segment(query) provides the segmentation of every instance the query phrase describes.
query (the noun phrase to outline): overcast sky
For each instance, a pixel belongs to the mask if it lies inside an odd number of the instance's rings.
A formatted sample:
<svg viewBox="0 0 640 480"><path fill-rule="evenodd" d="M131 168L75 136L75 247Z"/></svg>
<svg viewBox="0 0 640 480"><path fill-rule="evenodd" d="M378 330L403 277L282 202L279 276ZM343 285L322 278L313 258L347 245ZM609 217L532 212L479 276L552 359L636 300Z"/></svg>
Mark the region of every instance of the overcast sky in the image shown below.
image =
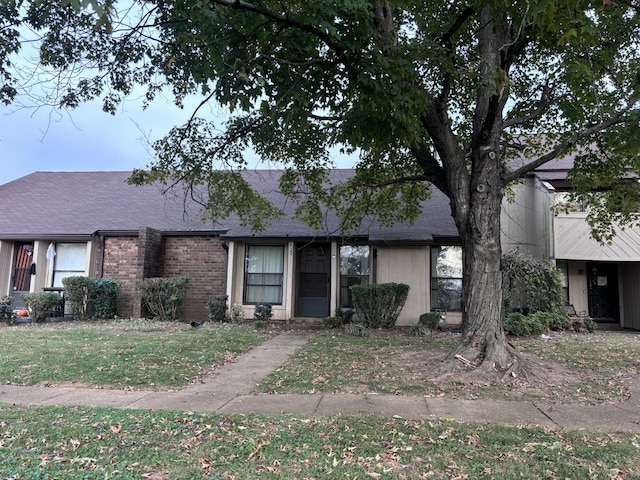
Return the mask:
<svg viewBox="0 0 640 480"><path fill-rule="evenodd" d="M157 100L144 112L141 107L141 103L133 99L127 101L115 117L103 112L99 102L84 104L77 109L67 113L44 108L37 110L18 109L14 106L0 107L0 185L35 171L78 171L129 170L146 167L151 158L150 142L166 134L172 126L184 124L191 113L190 109L181 110L169 101Z"/></svg>
<svg viewBox="0 0 640 480"><path fill-rule="evenodd" d="M77 109L67 113L44 108L37 110L18 109L14 106L0 106L0 185L36 171L85 171L128 170L143 168L150 163L152 152L148 142L162 138L172 126L181 125L188 119L196 102L194 101L183 110L162 99L154 101L146 111L142 111L141 102L130 98L115 116L102 112L100 102L84 104ZM223 126L225 114L219 111L211 111L211 115L217 125ZM339 167L352 167L353 160L336 158Z"/></svg>

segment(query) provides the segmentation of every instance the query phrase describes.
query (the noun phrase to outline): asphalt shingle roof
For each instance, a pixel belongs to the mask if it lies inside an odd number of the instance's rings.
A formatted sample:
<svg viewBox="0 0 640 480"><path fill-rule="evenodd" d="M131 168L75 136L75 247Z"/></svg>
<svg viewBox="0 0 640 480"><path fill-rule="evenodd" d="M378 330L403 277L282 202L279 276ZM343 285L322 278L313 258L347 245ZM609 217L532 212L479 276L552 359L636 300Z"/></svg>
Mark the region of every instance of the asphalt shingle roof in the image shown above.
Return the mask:
<svg viewBox="0 0 640 480"><path fill-rule="evenodd" d="M284 209L287 214L284 219L274 221L265 231L255 234L247 227L241 226L238 218L230 217L216 225L202 221L202 207L192 200L185 202L182 194L163 194L160 185L136 186L125 183L131 172L36 172L0 186L0 239L42 239L67 236L89 236L99 232L136 232L142 227L149 227L167 232L219 232L230 237L268 237L309 238L336 235L337 221L334 215L327 215L327 230L315 231L302 222L291 219L296 205L278 192L278 182L282 172L275 170L255 170L245 172L245 177L253 186L276 206ZM388 228L379 227L375 222L363 224L358 235L368 236L371 241L390 242L396 241L423 242L436 237L457 237L458 233L450 213L449 199L434 187L431 199L425 202L422 216L414 225L398 224ZM350 176L352 170L335 170L333 176Z"/></svg>

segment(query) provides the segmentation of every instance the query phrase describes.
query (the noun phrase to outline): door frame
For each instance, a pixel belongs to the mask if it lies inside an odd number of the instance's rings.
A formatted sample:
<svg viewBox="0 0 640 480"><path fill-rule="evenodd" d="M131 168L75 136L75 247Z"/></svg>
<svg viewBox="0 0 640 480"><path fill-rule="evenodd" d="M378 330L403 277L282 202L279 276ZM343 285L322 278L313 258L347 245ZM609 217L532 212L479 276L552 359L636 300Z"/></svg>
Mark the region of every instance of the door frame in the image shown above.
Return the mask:
<svg viewBox="0 0 640 480"><path fill-rule="evenodd" d="M323 318L330 315L332 288L332 265L331 261L332 257L332 246L330 242L311 243L305 242L296 244L295 269L295 292L294 311L296 317L309 318ZM300 284L302 271L302 263L301 258L303 251L310 248L319 248L325 250L323 255L325 259L326 271L322 272L326 277L326 297L316 297L324 299L322 314L317 315L301 314L301 288Z"/></svg>

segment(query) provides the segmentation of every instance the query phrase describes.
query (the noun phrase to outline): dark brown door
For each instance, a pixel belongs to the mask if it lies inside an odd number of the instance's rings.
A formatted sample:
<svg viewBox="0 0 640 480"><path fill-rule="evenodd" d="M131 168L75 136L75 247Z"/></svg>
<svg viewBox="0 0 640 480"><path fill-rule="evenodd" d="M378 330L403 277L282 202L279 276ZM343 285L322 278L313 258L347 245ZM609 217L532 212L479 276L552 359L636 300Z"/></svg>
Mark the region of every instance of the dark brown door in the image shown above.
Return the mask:
<svg viewBox="0 0 640 480"><path fill-rule="evenodd" d="M14 298L14 306L21 309L24 305L22 299L22 295L30 291L31 271L32 269L34 244L30 242L16 242L13 268L12 285L12 294Z"/></svg>
<svg viewBox="0 0 640 480"><path fill-rule="evenodd" d="M330 272L330 244L314 244L301 247L298 251L297 266L298 271L296 311L298 317L325 317L329 316Z"/></svg>
<svg viewBox="0 0 640 480"><path fill-rule="evenodd" d="M588 295L589 316L600 321L619 321L619 298L617 265L612 263L589 263L587 267Z"/></svg>

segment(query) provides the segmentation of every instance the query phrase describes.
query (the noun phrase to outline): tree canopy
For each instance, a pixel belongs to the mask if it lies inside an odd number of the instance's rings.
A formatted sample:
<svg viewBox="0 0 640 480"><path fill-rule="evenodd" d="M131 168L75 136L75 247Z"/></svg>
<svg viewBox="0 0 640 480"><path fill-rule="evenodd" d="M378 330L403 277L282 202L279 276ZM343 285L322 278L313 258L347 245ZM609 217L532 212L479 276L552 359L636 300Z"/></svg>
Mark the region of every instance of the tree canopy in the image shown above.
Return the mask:
<svg viewBox="0 0 640 480"><path fill-rule="evenodd" d="M346 231L363 214L374 212L384 223L415 218L432 185L448 195L465 252L465 330L462 347L471 358L506 365L513 360L498 333L502 319L499 209L507 186L546 162L572 152L578 156L573 176L576 193L591 203L595 229L613 219L621 223L634 221L640 198L635 181L627 181L639 171L640 5L636 0L477 0L436 2L405 0L323 0L284 2L277 0L67 0L62 2L5 0L0 5L0 100L10 104L33 77L22 77L14 59L24 43L19 34L28 30L38 37L40 71L51 73L50 91L44 86L42 101L67 109L99 97L109 113L137 86L145 89L145 103L169 90L179 105L187 95L198 94L203 103L186 125L177 126L154 146L158 155L147 170L135 172L131 181L208 185L210 193L209 213L215 219L233 212L258 229L275 210L244 183L237 172L247 166L245 152L249 146L264 160L287 170L280 188L300 200L299 217L317 223L321 202L342 213ZM345 185L325 188L333 149L358 154L357 175ZM228 107L232 115L226 126L215 125L201 113L210 101ZM613 229L598 230L605 239Z"/></svg>

